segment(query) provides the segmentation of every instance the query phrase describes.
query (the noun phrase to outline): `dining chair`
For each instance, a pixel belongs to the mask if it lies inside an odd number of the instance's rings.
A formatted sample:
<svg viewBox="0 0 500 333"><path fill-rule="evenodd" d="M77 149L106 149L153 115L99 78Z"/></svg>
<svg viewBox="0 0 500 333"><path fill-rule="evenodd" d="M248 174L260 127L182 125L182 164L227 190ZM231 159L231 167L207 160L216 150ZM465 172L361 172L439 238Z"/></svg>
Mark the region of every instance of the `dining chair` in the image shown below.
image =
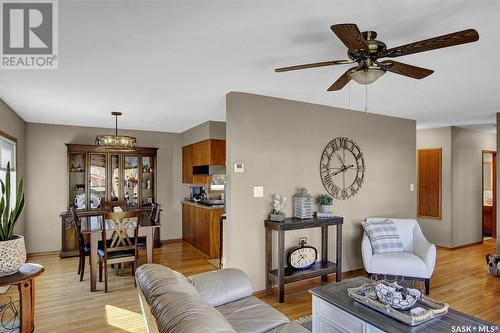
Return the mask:
<svg viewBox="0 0 500 333"><path fill-rule="evenodd" d="M132 265L132 274L134 281L134 286L136 286L135 275L135 269L137 266L137 247L138 235L141 211L135 210L134 211L114 212L103 212L102 235L102 240L109 240L103 243L103 248L98 250L99 258L99 281L102 282L102 271L104 268L105 292L108 292L108 265L117 264L121 264L130 262ZM133 239L129 238L129 233L133 233ZM106 225L110 225L109 231Z"/></svg>
<svg viewBox="0 0 500 333"><path fill-rule="evenodd" d="M161 208L160 204L156 203L154 203L153 205L152 203L152 208L148 217L150 221L156 224L160 224L160 218ZM145 249L147 246L147 238L145 237L139 237L138 240L137 245L138 249ZM153 264L154 262L154 257L153 255L152 262Z"/></svg>
<svg viewBox="0 0 500 333"><path fill-rule="evenodd" d="M104 212L112 212L117 210L115 209L119 207L122 211L126 211L128 208L128 204L126 200L121 200L119 201L105 201L101 202L101 211Z"/></svg>
<svg viewBox="0 0 500 333"><path fill-rule="evenodd" d="M79 254L78 273L80 276L80 281L83 281L83 278L85 266L85 257L90 254L90 248L88 252L88 254L85 250L85 245L84 238L81 232L81 223L79 218L77 214L75 206L71 205L70 209L74 222L77 233L77 238Z"/></svg>

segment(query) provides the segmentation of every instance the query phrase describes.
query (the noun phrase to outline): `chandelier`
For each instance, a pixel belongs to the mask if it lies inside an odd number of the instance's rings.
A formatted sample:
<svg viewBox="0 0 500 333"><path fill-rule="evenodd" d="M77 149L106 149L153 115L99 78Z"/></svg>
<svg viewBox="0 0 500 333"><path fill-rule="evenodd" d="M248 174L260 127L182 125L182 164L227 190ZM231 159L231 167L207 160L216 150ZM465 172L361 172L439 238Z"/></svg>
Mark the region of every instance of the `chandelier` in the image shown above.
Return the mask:
<svg viewBox="0 0 500 333"><path fill-rule="evenodd" d="M101 149L118 150L126 151L129 150L133 150L136 146L136 138L131 136L119 135L118 136L117 123L118 116L120 116L123 114L120 112L113 112L111 113L115 118L115 135L101 135L96 137L96 146Z"/></svg>

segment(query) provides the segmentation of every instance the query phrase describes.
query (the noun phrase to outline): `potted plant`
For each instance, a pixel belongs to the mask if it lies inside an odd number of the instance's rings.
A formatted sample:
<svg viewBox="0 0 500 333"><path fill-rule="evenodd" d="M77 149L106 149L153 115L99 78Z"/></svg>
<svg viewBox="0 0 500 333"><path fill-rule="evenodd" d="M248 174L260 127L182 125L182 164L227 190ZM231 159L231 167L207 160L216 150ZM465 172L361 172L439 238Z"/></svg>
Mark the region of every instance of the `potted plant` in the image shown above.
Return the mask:
<svg viewBox="0 0 500 333"><path fill-rule="evenodd" d="M282 198L279 194L275 194L274 196L273 205L273 209L270 215L270 220L279 222L283 221L286 217L286 215L283 210L284 210L284 205L287 199L284 197Z"/></svg>
<svg viewBox="0 0 500 333"><path fill-rule="evenodd" d="M14 235L14 227L24 207L25 199L23 189L23 178L19 183L17 189L16 199L13 207L11 207L11 193L10 170L10 163L7 163L7 167L5 183L0 179L1 198L0 199L0 277L17 273L19 269L26 259L26 251L23 235Z"/></svg>
<svg viewBox="0 0 500 333"><path fill-rule="evenodd" d="M320 207L320 212L323 213L329 213L331 212L333 199L331 196L325 194L321 194L316 198L316 202Z"/></svg>

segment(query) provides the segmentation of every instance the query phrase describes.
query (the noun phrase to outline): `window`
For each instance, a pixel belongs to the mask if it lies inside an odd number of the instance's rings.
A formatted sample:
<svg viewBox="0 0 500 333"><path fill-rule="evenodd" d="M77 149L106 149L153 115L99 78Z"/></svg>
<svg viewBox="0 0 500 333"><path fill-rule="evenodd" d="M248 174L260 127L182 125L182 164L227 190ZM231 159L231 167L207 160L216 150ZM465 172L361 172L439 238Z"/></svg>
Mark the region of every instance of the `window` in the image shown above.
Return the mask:
<svg viewBox="0 0 500 333"><path fill-rule="evenodd" d="M7 167L7 163L10 162L11 176L11 207L15 203L16 193L16 187L17 181L16 172L17 168L16 161L16 139L0 131L0 179L5 183Z"/></svg>
<svg viewBox="0 0 500 333"><path fill-rule="evenodd" d="M441 158L442 148L431 148L427 149L417 149L417 177L418 203L417 201L418 209L417 216L419 217L435 219L441 219Z"/></svg>

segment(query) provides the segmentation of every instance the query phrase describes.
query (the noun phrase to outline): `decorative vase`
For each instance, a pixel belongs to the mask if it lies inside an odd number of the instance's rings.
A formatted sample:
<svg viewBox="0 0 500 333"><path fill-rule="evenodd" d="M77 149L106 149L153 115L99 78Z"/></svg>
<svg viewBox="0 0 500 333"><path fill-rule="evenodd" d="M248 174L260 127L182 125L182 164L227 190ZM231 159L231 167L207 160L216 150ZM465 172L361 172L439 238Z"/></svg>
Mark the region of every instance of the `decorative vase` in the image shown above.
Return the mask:
<svg viewBox="0 0 500 333"><path fill-rule="evenodd" d="M25 246L24 237L20 235L15 235L12 240L4 241L0 241L0 277L14 274L18 272L20 267L25 263L26 259L26 251Z"/></svg>
<svg viewBox="0 0 500 333"><path fill-rule="evenodd" d="M332 205L321 205L320 208L320 212L323 213L331 213L332 207Z"/></svg>

